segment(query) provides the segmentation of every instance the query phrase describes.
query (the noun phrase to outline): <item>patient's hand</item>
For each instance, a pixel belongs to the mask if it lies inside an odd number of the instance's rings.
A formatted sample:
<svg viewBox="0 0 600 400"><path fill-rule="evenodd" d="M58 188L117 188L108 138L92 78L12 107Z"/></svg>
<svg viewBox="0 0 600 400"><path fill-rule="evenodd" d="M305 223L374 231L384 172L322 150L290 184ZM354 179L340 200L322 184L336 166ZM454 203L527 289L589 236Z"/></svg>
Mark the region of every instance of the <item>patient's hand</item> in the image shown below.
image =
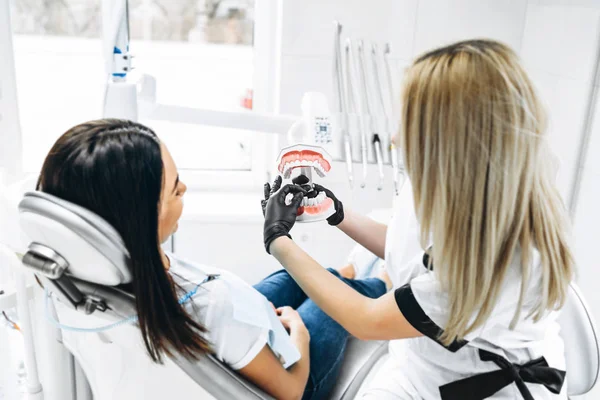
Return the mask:
<svg viewBox="0 0 600 400"><path fill-rule="evenodd" d="M285 306L286 307L281 307L276 310L279 317L279 319L285 328L290 334L291 338L304 342L304 341L308 342L310 340L310 336L308 331L298 312L291 307Z"/></svg>

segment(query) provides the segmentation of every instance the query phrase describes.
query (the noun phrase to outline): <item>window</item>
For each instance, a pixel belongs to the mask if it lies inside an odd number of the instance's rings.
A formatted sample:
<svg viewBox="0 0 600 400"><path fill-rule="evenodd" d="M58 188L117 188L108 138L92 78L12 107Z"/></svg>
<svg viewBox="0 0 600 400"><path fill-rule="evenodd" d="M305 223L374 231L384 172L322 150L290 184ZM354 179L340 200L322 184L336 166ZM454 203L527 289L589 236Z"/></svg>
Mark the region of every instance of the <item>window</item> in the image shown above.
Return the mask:
<svg viewBox="0 0 600 400"><path fill-rule="evenodd" d="M129 0L130 50L134 56L134 75L148 74L157 79L157 102L163 104L224 110L246 110L252 107L254 60L254 0ZM101 41L102 0L69 0L42 2L35 0L10 0L13 26L18 90L24 148L24 164L27 171L38 171L45 155L58 136L75 124L101 116L105 80ZM146 119L141 115L141 121L156 130L170 148L180 169L204 175L222 171L229 177L234 171L251 173L262 166L255 158L264 153L265 136L253 133Z"/></svg>
<svg viewBox="0 0 600 400"><path fill-rule="evenodd" d="M38 172L46 154L57 137L70 127L85 120L96 119L101 115L104 65L100 51L100 0L42 2L35 0L10 0L12 28L13 26L18 99L23 140L23 157L25 171Z"/></svg>

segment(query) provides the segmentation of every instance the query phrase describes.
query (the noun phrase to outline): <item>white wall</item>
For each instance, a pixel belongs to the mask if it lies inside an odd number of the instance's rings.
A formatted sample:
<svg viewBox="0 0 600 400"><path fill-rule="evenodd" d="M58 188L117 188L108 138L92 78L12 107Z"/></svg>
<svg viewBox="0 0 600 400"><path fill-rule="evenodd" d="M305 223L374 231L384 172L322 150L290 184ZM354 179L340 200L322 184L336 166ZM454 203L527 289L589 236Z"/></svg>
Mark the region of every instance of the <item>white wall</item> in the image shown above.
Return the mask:
<svg viewBox="0 0 600 400"><path fill-rule="evenodd" d="M494 37L519 48L528 4L524 1L512 1L508 2L464 0L451 2L407 0L375 0L367 2L360 0L283 0L280 61L281 71L278 104L280 112L300 115L301 96L308 91L320 91L332 96L332 59L334 28L333 21L338 20L343 26L342 36L381 42L390 41L396 71L394 83L398 92L402 69L419 53L434 46L476 36ZM190 194L188 198L175 248L180 254L231 269L252 282L259 280L265 273L279 267L261 248L262 222L259 205L261 192L248 194L249 206L230 206L244 209L236 214L236 222L245 221L242 227L236 227L224 217L219 222L205 215L208 210L219 210L235 195L215 194L209 197L205 194ZM344 264L353 242L325 224L297 224L291 235L304 238L298 242L322 264L333 267ZM351 191L347 183L344 163L335 163L331 176L324 181L347 206L365 213L376 208L391 207L392 197L390 171L386 170L387 184L382 192L377 191L374 184L376 173L372 166L369 175L373 183L365 189L356 188ZM235 253L222 244L235 242ZM203 223L208 219L212 220L210 228ZM206 243L198 238L207 238Z"/></svg>
<svg viewBox="0 0 600 400"><path fill-rule="evenodd" d="M522 54L527 67L537 84L549 110L550 118L550 143L561 160L562 164L558 179L559 187L564 196L568 198L579 163L579 153L590 91L592 86L595 57L600 45L600 1L530 1L523 41ZM587 161L582 171L583 177L574 221L574 248L578 269L578 281L597 321L600 321L600 294L596 286L600 273L596 266L595 239L600 238L600 214L596 206L600 203L599 177L600 173L598 158L600 151L600 104L593 111L594 123L591 142L587 149ZM600 385L581 399L591 399L600 398Z"/></svg>

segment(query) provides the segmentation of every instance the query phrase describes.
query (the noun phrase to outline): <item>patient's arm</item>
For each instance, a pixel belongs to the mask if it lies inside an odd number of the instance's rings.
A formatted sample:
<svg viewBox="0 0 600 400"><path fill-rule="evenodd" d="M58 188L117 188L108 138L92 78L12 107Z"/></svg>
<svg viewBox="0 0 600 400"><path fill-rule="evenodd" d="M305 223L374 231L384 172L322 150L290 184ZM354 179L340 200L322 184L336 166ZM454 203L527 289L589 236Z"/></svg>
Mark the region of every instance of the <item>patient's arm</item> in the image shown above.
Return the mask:
<svg viewBox="0 0 600 400"><path fill-rule="evenodd" d="M281 321L290 333L290 338L301 354L301 359L287 370L283 368L282 364L271 350L269 346L265 345L255 358L247 365L239 370L241 374L276 399L301 399L308 380L310 363L309 356L309 342L310 338L305 326L296 311L288 307L282 307L278 312Z"/></svg>

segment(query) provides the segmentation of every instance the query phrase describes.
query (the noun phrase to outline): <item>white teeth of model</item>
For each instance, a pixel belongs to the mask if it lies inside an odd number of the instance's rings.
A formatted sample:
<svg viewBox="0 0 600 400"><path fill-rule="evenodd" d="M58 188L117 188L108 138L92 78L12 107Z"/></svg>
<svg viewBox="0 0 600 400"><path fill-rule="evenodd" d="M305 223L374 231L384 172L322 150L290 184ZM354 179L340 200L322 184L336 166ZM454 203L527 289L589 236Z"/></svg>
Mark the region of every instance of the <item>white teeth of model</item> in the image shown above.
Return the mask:
<svg viewBox="0 0 600 400"><path fill-rule="evenodd" d="M307 198L303 198L301 206L302 205L304 207L308 205L308 200Z"/></svg>
<svg viewBox="0 0 600 400"><path fill-rule="evenodd" d="M312 199L309 199L309 206L313 206L316 205L316 200L314 198L310 198Z"/></svg>

